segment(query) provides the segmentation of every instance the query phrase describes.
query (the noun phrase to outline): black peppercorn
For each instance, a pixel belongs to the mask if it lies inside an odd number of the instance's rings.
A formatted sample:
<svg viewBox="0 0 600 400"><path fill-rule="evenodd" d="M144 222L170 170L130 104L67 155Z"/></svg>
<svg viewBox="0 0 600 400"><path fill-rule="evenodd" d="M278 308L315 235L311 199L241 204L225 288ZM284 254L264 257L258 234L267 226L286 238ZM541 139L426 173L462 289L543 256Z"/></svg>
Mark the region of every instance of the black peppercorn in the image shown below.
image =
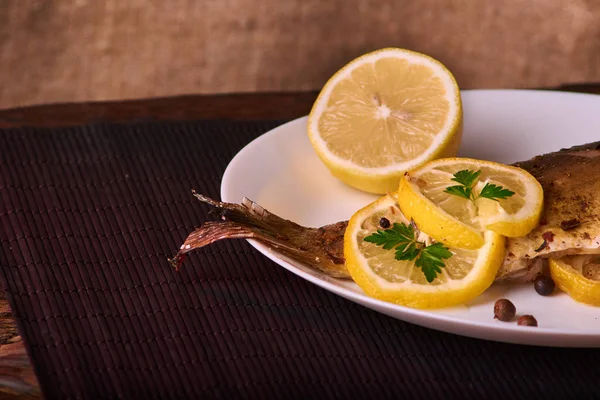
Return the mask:
<svg viewBox="0 0 600 400"><path fill-rule="evenodd" d="M388 218L382 217L379 222L380 226L385 229L389 228L391 224L389 223L391 222L387 219Z"/></svg>
<svg viewBox="0 0 600 400"><path fill-rule="evenodd" d="M544 296L548 296L554 291L555 287L555 283L551 277L547 276L539 276L534 282L534 286L535 290L539 295Z"/></svg>
<svg viewBox="0 0 600 400"><path fill-rule="evenodd" d="M538 326L537 321L532 315L524 315L518 318L518 325L536 327Z"/></svg>
<svg viewBox="0 0 600 400"><path fill-rule="evenodd" d="M516 314L516 308L510 300L506 299L500 299L495 302L494 307L494 318L498 319L501 321L507 322L513 319Z"/></svg>

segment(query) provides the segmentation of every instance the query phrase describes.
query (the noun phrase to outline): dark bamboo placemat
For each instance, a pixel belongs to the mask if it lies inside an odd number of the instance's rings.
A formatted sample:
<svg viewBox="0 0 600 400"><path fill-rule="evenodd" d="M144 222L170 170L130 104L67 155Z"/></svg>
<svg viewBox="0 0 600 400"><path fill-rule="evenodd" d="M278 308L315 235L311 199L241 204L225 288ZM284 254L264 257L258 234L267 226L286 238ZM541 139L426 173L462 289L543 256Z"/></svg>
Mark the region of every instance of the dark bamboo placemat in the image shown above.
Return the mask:
<svg viewBox="0 0 600 400"><path fill-rule="evenodd" d="M46 398L346 398L571 398L592 397L600 395L599 350L541 348L489 342L442 333L401 322L351 303L306 282L266 259L243 241L219 242L191 255L178 274L167 263L189 231L207 219L208 207L192 199L190 188L218 199L221 176L229 160L249 141L274 126L275 122L209 122L147 123L124 125L97 125L58 129L21 129L0 131L0 259L2 280Z"/></svg>

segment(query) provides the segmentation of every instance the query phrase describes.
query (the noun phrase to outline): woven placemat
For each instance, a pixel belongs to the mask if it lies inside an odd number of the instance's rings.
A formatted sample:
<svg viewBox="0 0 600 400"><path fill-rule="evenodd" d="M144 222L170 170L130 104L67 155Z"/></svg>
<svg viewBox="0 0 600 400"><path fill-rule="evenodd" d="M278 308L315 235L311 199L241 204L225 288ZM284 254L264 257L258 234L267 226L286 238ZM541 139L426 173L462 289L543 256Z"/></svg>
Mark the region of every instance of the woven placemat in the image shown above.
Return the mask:
<svg viewBox="0 0 600 400"><path fill-rule="evenodd" d="M278 124L274 122L209 122L147 123L124 125L97 125L58 129L21 129L0 131L0 262L3 281L43 392L47 398L367 398L568 398L594 397L600 393L599 350L542 348L489 342L447 334L411 325L363 308L304 281L268 260L242 240L219 242L191 254L180 272L175 272L167 261L190 231L207 219L208 207L192 198L190 188L218 199L221 176L228 162L246 143Z"/></svg>

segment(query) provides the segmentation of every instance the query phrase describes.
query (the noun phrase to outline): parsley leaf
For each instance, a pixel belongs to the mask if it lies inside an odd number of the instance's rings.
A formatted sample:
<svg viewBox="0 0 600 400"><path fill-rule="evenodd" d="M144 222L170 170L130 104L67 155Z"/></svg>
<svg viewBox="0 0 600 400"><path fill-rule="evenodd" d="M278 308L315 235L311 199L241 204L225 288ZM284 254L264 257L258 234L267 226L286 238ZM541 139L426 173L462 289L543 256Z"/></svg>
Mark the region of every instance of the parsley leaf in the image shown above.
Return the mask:
<svg viewBox="0 0 600 400"><path fill-rule="evenodd" d="M411 242L407 247L402 248L402 246L397 246L395 254L395 259L400 260L412 261L418 256L420 251L417 247L415 242Z"/></svg>
<svg viewBox="0 0 600 400"><path fill-rule="evenodd" d="M473 187L481 173L481 171L476 171L468 170L461 170L454 174L452 180L459 183L464 186L469 188Z"/></svg>
<svg viewBox="0 0 600 400"><path fill-rule="evenodd" d="M468 199L470 199L472 194L472 190L473 189L462 186L457 186L453 186L447 187L444 191L444 192L451 194Z"/></svg>
<svg viewBox="0 0 600 400"><path fill-rule="evenodd" d="M412 225L394 223L392 227L384 230L380 230L364 238L365 241L381 246L387 250L395 249L395 260L414 261L416 258L415 265L422 270L428 282L432 282L445 265L444 260L451 257L452 253L440 243L435 243L428 246L424 243L417 240L415 229Z"/></svg>
<svg viewBox="0 0 600 400"><path fill-rule="evenodd" d="M493 184L487 183L482 189L479 195L479 197L487 198L493 200L498 201L498 199L505 199L515 194L515 192Z"/></svg>
<svg viewBox="0 0 600 400"><path fill-rule="evenodd" d="M461 185L450 186L445 189L444 192L474 201L480 198L487 198L496 201L499 199L506 199L516 193L495 184L486 183L479 194L475 196L473 193L473 188L476 184L481 173L481 170L477 171L473 171L467 169L456 172L451 180L461 184Z"/></svg>
<svg viewBox="0 0 600 400"><path fill-rule="evenodd" d="M383 246L384 249L389 250L398 246L400 246L403 252L414 240L414 230L412 226L404 224L394 223L390 229L382 230L376 230L378 231L364 238L365 241L373 243L377 245Z"/></svg>
<svg viewBox="0 0 600 400"><path fill-rule="evenodd" d="M441 273L441 268L445 266L444 259L450 258L453 255L448 248L444 247L442 243L434 243L424 248L421 253L420 257L416 260L415 265L420 268L421 268L428 282L430 283L434 280L438 273Z"/></svg>

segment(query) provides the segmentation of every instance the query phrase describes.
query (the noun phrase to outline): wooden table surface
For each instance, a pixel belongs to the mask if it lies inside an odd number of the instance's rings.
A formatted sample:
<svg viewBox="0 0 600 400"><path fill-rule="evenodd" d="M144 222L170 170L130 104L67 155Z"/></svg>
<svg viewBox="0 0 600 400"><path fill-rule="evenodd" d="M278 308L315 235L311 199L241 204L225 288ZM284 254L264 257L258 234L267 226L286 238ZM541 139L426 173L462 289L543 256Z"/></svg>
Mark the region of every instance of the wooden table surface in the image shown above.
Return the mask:
<svg viewBox="0 0 600 400"><path fill-rule="evenodd" d="M205 95L136 100L89 103L57 104L34 106L0 111L0 128L12 128L25 126L46 127L69 126L97 122L126 122L164 120L231 119L237 120L280 119L291 119L308 114L317 95L316 91L301 93L256 93L221 95ZM0 290L0 398L15 399L31 399L41 397L38 384L21 339L4 292ZM600 84L590 84L565 86L555 89L566 91L600 94Z"/></svg>

